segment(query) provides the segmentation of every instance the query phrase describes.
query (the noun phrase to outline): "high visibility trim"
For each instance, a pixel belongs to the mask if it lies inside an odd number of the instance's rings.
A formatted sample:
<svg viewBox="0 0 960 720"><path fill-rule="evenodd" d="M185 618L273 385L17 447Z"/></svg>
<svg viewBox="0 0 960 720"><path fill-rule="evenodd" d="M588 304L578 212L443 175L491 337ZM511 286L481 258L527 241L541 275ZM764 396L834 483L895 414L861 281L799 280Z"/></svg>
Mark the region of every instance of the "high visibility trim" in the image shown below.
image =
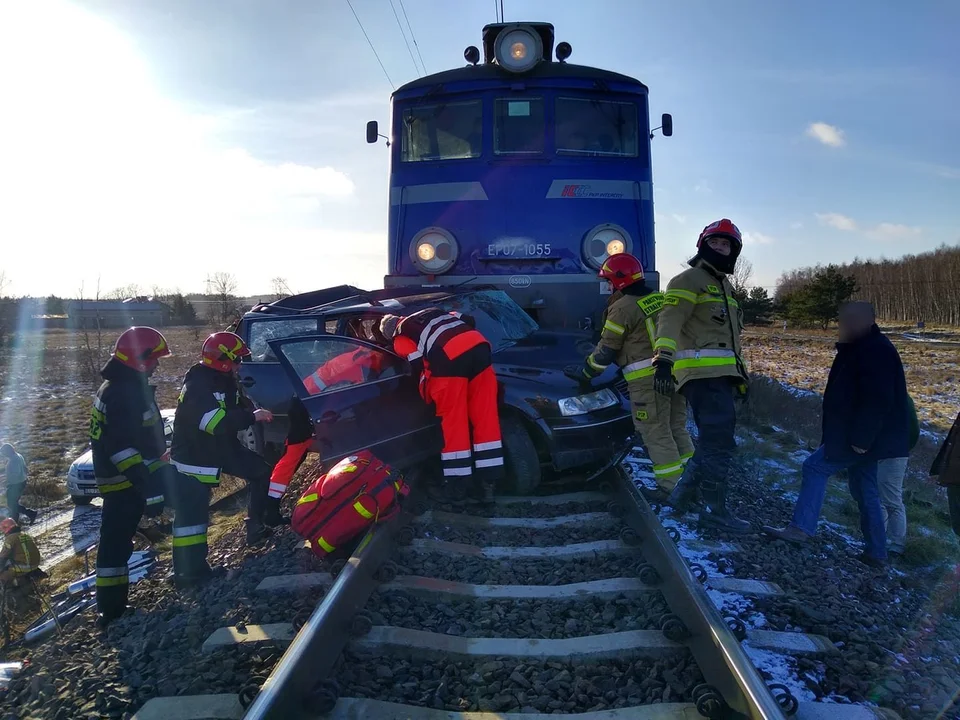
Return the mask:
<svg viewBox="0 0 960 720"><path fill-rule="evenodd" d="M654 350L662 349L677 350L677 342L671 338L665 337L658 337L654 344Z"/></svg>
<svg viewBox="0 0 960 720"><path fill-rule="evenodd" d="M164 495L157 495L159 496L154 496L146 499L146 505L153 505L163 503L165 498Z"/></svg>
<svg viewBox="0 0 960 720"><path fill-rule="evenodd" d="M443 476L468 476L472 474L472 467L443 467Z"/></svg>
<svg viewBox="0 0 960 720"><path fill-rule="evenodd" d="M418 344L418 350L422 353L428 355L436 342L443 333L458 326L464 326L466 324L451 315L445 313L443 316L439 316L429 321L421 332Z"/></svg>
<svg viewBox="0 0 960 720"><path fill-rule="evenodd" d="M629 364L622 369L625 380L629 381L654 374L655 370L652 359L647 359Z"/></svg>
<svg viewBox="0 0 960 720"><path fill-rule="evenodd" d="M593 357L593 353L587 357L587 364L593 369L601 372L606 369L609 365L602 365L596 362Z"/></svg>
<svg viewBox="0 0 960 720"><path fill-rule="evenodd" d="M492 441L481 443L475 443L473 446L474 451L481 452L489 450L501 449L503 446L502 441L496 440L498 441Z"/></svg>
<svg viewBox="0 0 960 720"><path fill-rule="evenodd" d="M375 516L367 510L359 500L353 504L353 508L363 517L366 519L371 519Z"/></svg>
<svg viewBox="0 0 960 720"><path fill-rule="evenodd" d="M107 410L106 406L101 399L96 395L93 400L93 404L94 408L100 412L105 414Z"/></svg>
<svg viewBox="0 0 960 720"><path fill-rule="evenodd" d="M469 459L471 456L471 452L469 449L464 451L459 451L441 452L441 460L443 461L463 459Z"/></svg>
<svg viewBox="0 0 960 720"><path fill-rule="evenodd" d="M408 361L413 361L421 358L423 354L420 350L416 350L407 356Z"/></svg>
<svg viewBox="0 0 960 720"><path fill-rule="evenodd" d="M323 381L320 375L320 369L319 369L306 378L314 383L317 389L317 393L327 388L327 383Z"/></svg>
<svg viewBox="0 0 960 720"><path fill-rule="evenodd" d="M117 468L118 472L123 472L134 465L143 461L141 454L135 448L127 448L111 455L110 460Z"/></svg>
<svg viewBox="0 0 960 720"><path fill-rule="evenodd" d="M125 585L129 585L129 579L127 575L120 577L101 577L98 575L94 584L98 587L112 587Z"/></svg>
<svg viewBox="0 0 960 720"><path fill-rule="evenodd" d="M681 463L686 464L693 456L694 454L695 453L692 452L681 455L680 459Z"/></svg>
<svg viewBox="0 0 960 720"><path fill-rule="evenodd" d="M321 536L317 538L316 543L324 550L328 553L333 552L336 548L330 544Z"/></svg>
<svg viewBox="0 0 960 720"><path fill-rule="evenodd" d="M173 460L172 463L177 470L183 474L193 477L199 481L206 484L217 484L219 480L220 469L215 467L197 466L191 465Z"/></svg>
<svg viewBox="0 0 960 720"><path fill-rule="evenodd" d="M207 533L184 537L174 537L172 544L174 548L181 547L187 547L195 545L206 544L207 542Z"/></svg>
<svg viewBox="0 0 960 720"><path fill-rule="evenodd" d="M286 489L287 485L279 483L273 482L271 481L269 484L269 490L273 491L276 490L282 494Z"/></svg>
<svg viewBox="0 0 960 720"><path fill-rule="evenodd" d="M645 326L651 347L655 347L656 337L656 326L653 320L649 317L645 319Z"/></svg>
<svg viewBox="0 0 960 720"><path fill-rule="evenodd" d="M126 565L119 567L99 567L95 570L98 577L126 577L128 574L128 566Z"/></svg>
<svg viewBox="0 0 960 720"><path fill-rule="evenodd" d="M208 527L207 524L196 524L198 525L189 526L173 527L173 537L183 537L205 533Z"/></svg>
<svg viewBox="0 0 960 720"><path fill-rule="evenodd" d="M222 408L218 408L209 411L202 416L199 423L200 430L210 434L214 434L216 428L226 415L226 411Z"/></svg>
<svg viewBox="0 0 960 720"><path fill-rule="evenodd" d="M677 370L695 368L717 367L728 366L735 366L737 361L735 357L705 357L705 358L681 360L675 361L674 368Z"/></svg>
<svg viewBox="0 0 960 720"><path fill-rule="evenodd" d="M622 335L625 333L625 328L622 326L615 323L610 320L606 320L603 327L604 330L608 330L615 333L615 334Z"/></svg>
<svg viewBox="0 0 960 720"><path fill-rule="evenodd" d="M315 502L319 499L319 495L316 493L310 493L298 499L297 505L306 504L306 503Z"/></svg>
<svg viewBox="0 0 960 720"><path fill-rule="evenodd" d="M681 462L659 465L653 464L653 471L655 476L671 476L682 472L683 466Z"/></svg>
<svg viewBox="0 0 960 720"><path fill-rule="evenodd" d="M668 289L664 295L665 298L673 297L674 298L685 300L694 304L697 303L698 296L694 293L690 291L679 289Z"/></svg>
<svg viewBox="0 0 960 720"><path fill-rule="evenodd" d="M134 487L131 481L125 479L118 482L101 484L98 479L98 488L102 494L103 493L116 492Z"/></svg>
<svg viewBox="0 0 960 720"><path fill-rule="evenodd" d="M166 461L158 459L152 460L144 460L144 463L147 465L148 471L152 473L163 468L163 467L167 465Z"/></svg>
<svg viewBox="0 0 960 720"><path fill-rule="evenodd" d="M701 358L716 358L735 357L735 352L729 349L715 348L706 348L697 350L687 350L681 351L676 354L676 359Z"/></svg>
<svg viewBox="0 0 960 720"><path fill-rule="evenodd" d="M477 468L493 467L500 466L504 465L504 460L501 456L497 458L487 459L483 459L477 460L475 464Z"/></svg>

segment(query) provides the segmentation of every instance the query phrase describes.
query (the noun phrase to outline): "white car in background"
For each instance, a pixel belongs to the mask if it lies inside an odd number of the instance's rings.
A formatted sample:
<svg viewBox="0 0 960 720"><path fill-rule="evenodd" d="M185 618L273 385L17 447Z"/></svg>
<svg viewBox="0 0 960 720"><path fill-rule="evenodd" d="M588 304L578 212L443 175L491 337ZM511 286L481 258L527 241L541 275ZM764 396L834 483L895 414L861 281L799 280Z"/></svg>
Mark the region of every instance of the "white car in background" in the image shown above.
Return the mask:
<svg viewBox="0 0 960 720"><path fill-rule="evenodd" d="M68 471L66 484L67 490L74 504L79 505L87 505L96 497L101 496L95 478L92 456L92 449L88 448L83 454L72 463ZM167 447L170 447L173 429L175 409L161 410Z"/></svg>

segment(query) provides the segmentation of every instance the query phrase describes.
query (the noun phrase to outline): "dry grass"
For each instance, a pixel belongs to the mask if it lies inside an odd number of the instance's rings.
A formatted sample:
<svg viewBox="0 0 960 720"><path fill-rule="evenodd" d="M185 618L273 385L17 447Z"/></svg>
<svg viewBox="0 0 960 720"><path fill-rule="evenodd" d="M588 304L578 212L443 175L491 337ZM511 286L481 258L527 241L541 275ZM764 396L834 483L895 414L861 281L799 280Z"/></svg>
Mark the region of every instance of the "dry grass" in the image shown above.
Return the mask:
<svg viewBox="0 0 960 720"><path fill-rule="evenodd" d="M92 359L97 366L101 360L90 356L83 333L61 330L47 330L20 334L13 343L0 354L0 440L12 443L28 462L30 478L23 502L31 507L43 507L65 497L65 477L69 465L87 447L90 404L99 382L88 370ZM200 344L208 332L207 328L178 327L162 329L174 355L164 359L153 381L157 386L157 398L161 408L174 408L184 373L198 358ZM103 331L102 344L107 351L112 347L120 330ZM97 342L94 336L90 341L95 353Z"/></svg>

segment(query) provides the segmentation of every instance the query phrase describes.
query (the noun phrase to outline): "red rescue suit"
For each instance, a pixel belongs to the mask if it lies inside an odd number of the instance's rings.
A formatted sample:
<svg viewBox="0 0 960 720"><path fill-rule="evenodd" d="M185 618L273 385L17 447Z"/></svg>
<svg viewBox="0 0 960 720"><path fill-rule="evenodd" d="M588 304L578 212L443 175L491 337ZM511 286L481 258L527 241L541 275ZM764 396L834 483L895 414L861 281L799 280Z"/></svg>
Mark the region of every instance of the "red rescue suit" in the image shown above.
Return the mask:
<svg viewBox="0 0 960 720"><path fill-rule="evenodd" d="M313 373L302 381L311 395L319 394L328 388L340 383L353 384L359 384L369 379L365 375L364 371L379 373L382 369L383 354L375 353L365 347L361 347L336 356L323 364Z"/></svg>
<svg viewBox="0 0 960 720"><path fill-rule="evenodd" d="M303 462L313 443L314 429L313 422L306 409L298 398L292 398L288 416L290 424L285 442L284 453L272 470L269 485L268 496L272 498L282 498L292 478Z"/></svg>
<svg viewBox="0 0 960 720"><path fill-rule="evenodd" d="M423 369L420 381L420 392L426 402L435 404L437 413L441 420L444 443L441 459L445 478L458 477L470 478L475 467L477 480L484 484L496 482L502 476L504 463L498 411L497 380L491 364L491 350L489 342L477 331L461 319L461 314L429 308L405 317L399 322L393 344L395 352L413 362L423 359Z"/></svg>

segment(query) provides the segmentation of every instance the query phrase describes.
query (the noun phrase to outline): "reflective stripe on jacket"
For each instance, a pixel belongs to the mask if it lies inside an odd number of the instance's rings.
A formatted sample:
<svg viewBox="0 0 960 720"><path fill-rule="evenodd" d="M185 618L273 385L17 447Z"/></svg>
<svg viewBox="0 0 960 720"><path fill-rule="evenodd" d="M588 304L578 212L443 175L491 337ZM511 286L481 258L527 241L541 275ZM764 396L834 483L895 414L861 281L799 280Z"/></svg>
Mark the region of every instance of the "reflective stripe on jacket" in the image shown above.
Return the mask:
<svg viewBox="0 0 960 720"><path fill-rule="evenodd" d="M629 382L652 376L655 371L653 364L654 345L656 337L656 317L663 305L664 295L658 292L649 292L645 294L631 293L629 287L605 311L600 340L595 350L586 359L585 373L590 376L597 376L614 361L621 369L625 379Z"/></svg>
<svg viewBox="0 0 960 720"><path fill-rule="evenodd" d="M27 574L39 568L41 560L41 556L35 542L31 536L23 532L7 534L4 543L4 551L10 559L11 567L16 574Z"/></svg>
<svg viewBox="0 0 960 720"><path fill-rule="evenodd" d="M720 377L739 377L747 381L748 375L741 351L742 311L732 295L733 289L726 276L715 271L702 260L696 260L694 266L673 278L668 284L664 297L664 304L659 316L655 345L656 357L671 360L679 386L692 379Z"/></svg>

